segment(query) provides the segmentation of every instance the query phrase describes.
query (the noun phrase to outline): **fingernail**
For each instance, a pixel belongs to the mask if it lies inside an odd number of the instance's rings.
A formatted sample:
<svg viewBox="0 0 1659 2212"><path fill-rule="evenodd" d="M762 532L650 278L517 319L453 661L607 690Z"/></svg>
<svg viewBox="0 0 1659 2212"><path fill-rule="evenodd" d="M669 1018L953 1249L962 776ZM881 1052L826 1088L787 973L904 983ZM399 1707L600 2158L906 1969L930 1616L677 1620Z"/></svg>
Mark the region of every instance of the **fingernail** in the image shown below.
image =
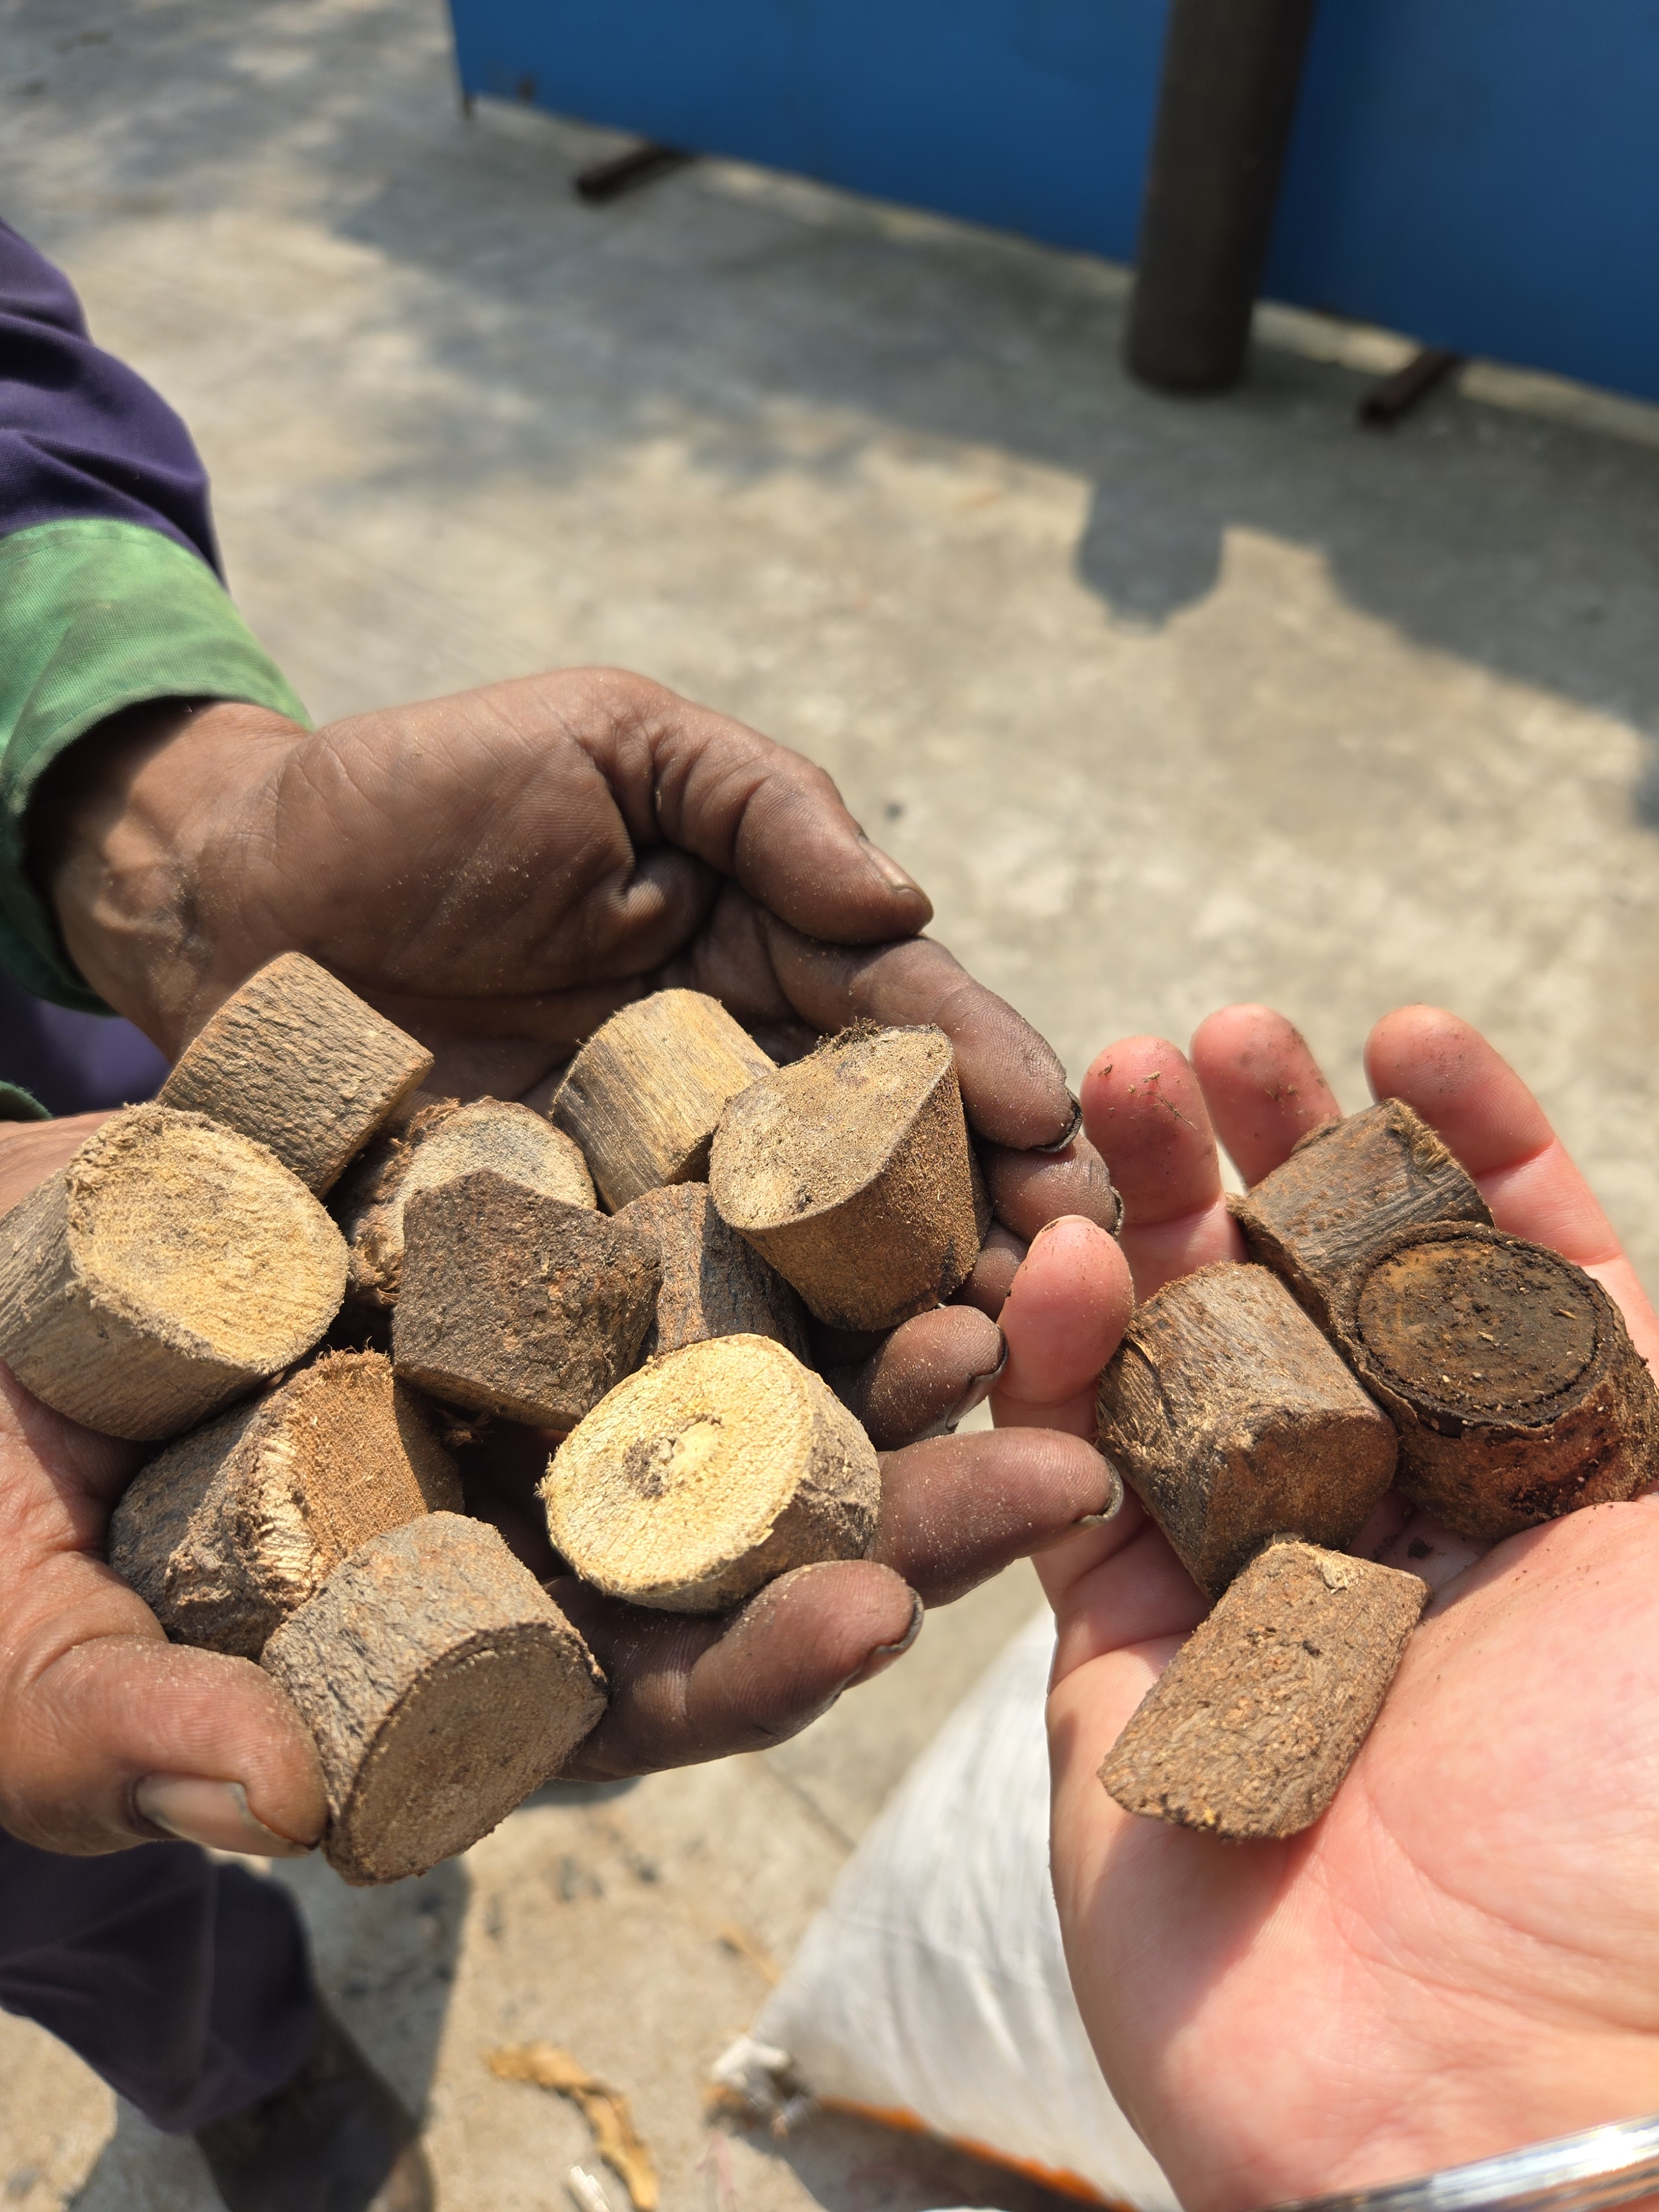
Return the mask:
<svg viewBox="0 0 1659 2212"><path fill-rule="evenodd" d="M998 1333L1000 1347L1000 1356L992 1369L972 1377L963 1395L945 1418L945 1425L947 1431L952 1430L985 1400L995 1388L1005 1371L1008 1358L1008 1348L1006 1338L999 1327Z"/></svg>
<svg viewBox="0 0 1659 2212"><path fill-rule="evenodd" d="M843 1685L843 1690L857 1687L875 1679L911 1648L921 1631L926 1612L919 1595L912 1593L912 1620L904 1636L898 1642L874 1646L862 1668Z"/></svg>
<svg viewBox="0 0 1659 2212"><path fill-rule="evenodd" d="M1109 1480L1110 1488L1107 1501L1098 1510L1079 1517L1073 1526L1082 1528L1103 1526L1113 1520L1122 1508L1126 1493L1121 1476L1113 1463L1102 1454Z"/></svg>
<svg viewBox="0 0 1659 2212"><path fill-rule="evenodd" d="M1053 1154L1065 1151L1076 1139L1082 1128L1083 1115L1080 1103L1068 1089L1066 1095L1073 1109L1072 1115L1061 1135L1050 1142L1032 1146L1030 1149L1038 1153Z"/></svg>
<svg viewBox="0 0 1659 2212"><path fill-rule="evenodd" d="M172 1838L217 1850L269 1857L295 1857L307 1855L316 1845L298 1843L266 1827L250 1810L244 1786L239 1783L188 1777L154 1775L140 1779L131 1794L134 1809L141 1820Z"/></svg>
<svg viewBox="0 0 1659 2212"><path fill-rule="evenodd" d="M860 842L870 863L887 887L894 890L906 891L925 897L920 885L893 859L860 834Z"/></svg>

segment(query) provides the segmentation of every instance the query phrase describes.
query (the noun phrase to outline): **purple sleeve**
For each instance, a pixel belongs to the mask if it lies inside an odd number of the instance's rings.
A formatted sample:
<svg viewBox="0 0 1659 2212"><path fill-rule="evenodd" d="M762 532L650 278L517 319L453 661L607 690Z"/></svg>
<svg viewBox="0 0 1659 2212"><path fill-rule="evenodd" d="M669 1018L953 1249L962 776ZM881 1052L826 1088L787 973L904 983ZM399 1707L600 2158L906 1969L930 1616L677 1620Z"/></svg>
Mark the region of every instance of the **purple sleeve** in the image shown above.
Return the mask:
<svg viewBox="0 0 1659 2212"><path fill-rule="evenodd" d="M183 422L137 374L91 343L78 300L64 276L9 227L0 222L0 538L46 523L88 519L112 520L155 529L201 557L220 574L206 474Z"/></svg>

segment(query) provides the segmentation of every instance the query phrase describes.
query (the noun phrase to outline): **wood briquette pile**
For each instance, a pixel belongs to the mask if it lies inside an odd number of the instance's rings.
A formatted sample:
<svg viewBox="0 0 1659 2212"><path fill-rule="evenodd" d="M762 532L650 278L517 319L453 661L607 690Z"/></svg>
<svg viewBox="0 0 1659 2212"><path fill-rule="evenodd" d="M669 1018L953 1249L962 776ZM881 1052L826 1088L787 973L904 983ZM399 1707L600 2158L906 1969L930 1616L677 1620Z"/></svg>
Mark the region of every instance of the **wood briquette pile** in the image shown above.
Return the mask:
<svg viewBox="0 0 1659 2212"><path fill-rule="evenodd" d="M563 1765L604 1712L607 1686L583 1639L491 1525L467 1516L449 1439L495 1419L555 1432L542 1498L557 1553L595 1588L646 1607L720 1612L795 1566L866 1553L881 1502L878 1458L862 1427L810 1364L809 1318L879 1331L949 1297L974 1264L988 1218L947 1040L939 1030L854 1028L780 1069L713 998L672 989L623 1009L574 1056L547 1117L510 1102L436 1098L420 1090L431 1055L306 957L284 954L249 979L189 1045L155 1103L118 1113L0 1224L0 1356L50 1407L112 1435L158 1445L114 1512L108 1556L177 1641L258 1660L289 1696L317 1741L329 1802L325 1854L349 1882L396 1881L467 1847Z"/></svg>
<svg viewBox="0 0 1659 2212"><path fill-rule="evenodd" d="M1476 1186L1431 1130L1401 1101L1388 1100L1304 1136L1289 1159L1231 1206L1252 1261L1216 1263L1164 1286L1138 1309L1099 1388L1099 1443L1216 1606L1139 1705L1100 1771L1106 1790L1126 1809L1236 1840L1286 1838L1307 1827L1328 1807L1381 1706L1429 1593L1420 1578L1347 1553L1391 1486L1444 1528L1468 1539L1498 1539L1579 1507L1632 1498L1658 1474L1659 1395L1612 1301L1592 1278L1554 1253L1497 1230Z"/></svg>
<svg viewBox="0 0 1659 2212"><path fill-rule="evenodd" d="M623 1009L576 1054L546 1116L508 1101L436 1098L421 1089L431 1055L305 957L286 954L249 979L189 1045L155 1103L118 1113L0 1224L0 1357L52 1407L106 1433L157 1445L113 1515L108 1555L175 1640L258 1660L293 1700L317 1742L329 1800L325 1854L350 1882L395 1881L467 1847L566 1763L605 1710L606 1682L581 1637L489 1522L468 1516L450 1443L496 1419L547 1431L551 1456L539 1492L553 1547L571 1571L610 1596L667 1611L720 1613L795 1566L866 1553L880 1507L880 1467L866 1432L812 1366L812 1328L883 1332L951 1297L972 1269L990 1221L948 1040L939 1029L854 1027L778 1067L712 997L670 989ZM1610 1299L1582 1269L1496 1228L1474 1183L1412 1109L1393 1099L1316 1131L1232 1209L1251 1257L1176 1279L1139 1307L1099 1385L1099 1442L1215 1607L1141 1704L1101 1771L1124 1808L1234 1840L1294 1835L1328 1808L1381 1705L1428 1594L1419 1577L1350 1554L1390 1487L1459 1535L1496 1539L1581 1506L1632 1498L1654 1478L1659 1396Z"/></svg>

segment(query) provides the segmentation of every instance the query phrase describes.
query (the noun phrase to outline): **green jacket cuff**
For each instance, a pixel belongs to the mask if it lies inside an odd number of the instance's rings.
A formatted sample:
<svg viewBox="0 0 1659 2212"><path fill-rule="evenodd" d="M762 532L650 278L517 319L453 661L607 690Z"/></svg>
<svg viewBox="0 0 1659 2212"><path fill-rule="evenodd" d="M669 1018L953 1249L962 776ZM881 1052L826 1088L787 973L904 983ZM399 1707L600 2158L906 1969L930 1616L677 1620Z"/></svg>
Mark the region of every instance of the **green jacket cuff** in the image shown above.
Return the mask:
<svg viewBox="0 0 1659 2212"><path fill-rule="evenodd" d="M305 709L204 562L171 539L141 525L89 519L44 524L0 540L0 960L35 994L85 1011L108 1012L75 970L27 869L27 817L30 800L45 770L79 737L122 708L162 698L234 700L267 707L308 727Z"/></svg>
<svg viewBox="0 0 1659 2212"><path fill-rule="evenodd" d="M0 1079L0 1122L46 1120L52 1118L47 1109L22 1087Z"/></svg>

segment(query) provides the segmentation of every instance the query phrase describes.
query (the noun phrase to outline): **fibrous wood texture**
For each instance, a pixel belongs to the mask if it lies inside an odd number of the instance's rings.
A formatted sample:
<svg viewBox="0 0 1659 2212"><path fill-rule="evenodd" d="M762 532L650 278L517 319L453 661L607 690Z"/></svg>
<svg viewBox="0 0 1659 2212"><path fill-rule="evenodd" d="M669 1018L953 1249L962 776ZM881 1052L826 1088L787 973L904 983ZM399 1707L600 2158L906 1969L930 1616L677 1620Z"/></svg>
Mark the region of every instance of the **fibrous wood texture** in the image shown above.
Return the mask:
<svg viewBox="0 0 1659 2212"><path fill-rule="evenodd" d="M607 1205L616 1212L651 1188L706 1178L710 1140L727 1100L774 1068L774 1063L714 998L693 990L663 991L619 1011L576 1054L551 1105L551 1119L580 1147Z"/></svg>
<svg viewBox="0 0 1659 2212"><path fill-rule="evenodd" d="M1659 1395L1610 1297L1589 1275L1547 1249L1476 1224L1441 1223L1399 1232L1352 1281L1340 1314L1340 1340L1362 1381L1393 1415L1400 1432L1399 1486L1449 1528L1471 1537L1497 1539L1581 1506L1631 1498L1659 1476Z"/></svg>
<svg viewBox="0 0 1659 2212"><path fill-rule="evenodd" d="M413 1394L395 1383L389 1363L377 1352L327 1354L276 1388L173 1443L139 1473L114 1511L108 1540L109 1563L145 1600L173 1640L256 1659L283 1618L315 1595L334 1568L361 1545L430 1510L461 1510L460 1482Z"/></svg>
<svg viewBox="0 0 1659 2212"><path fill-rule="evenodd" d="M1276 1270L1322 1328L1332 1329L1334 1304L1349 1275L1389 1234L1410 1225L1448 1218L1490 1224L1490 1212L1475 1184L1432 1129L1404 1102L1390 1098L1359 1113L1308 1132L1282 1165L1230 1205L1253 1257Z"/></svg>
<svg viewBox="0 0 1659 2212"><path fill-rule="evenodd" d="M773 1338L805 1362L808 1354L805 1310L798 1294L751 1246L726 1226L713 1206L706 1184L689 1183L645 1192L617 1217L623 1224L636 1231L656 1253L661 1272L655 1319L642 1348L645 1358L658 1357L711 1338L745 1334Z"/></svg>
<svg viewBox="0 0 1659 2212"><path fill-rule="evenodd" d="M872 1539L881 1492L878 1458L861 1428L822 1380L770 1339L735 1335L698 1343L652 1363L617 1387L559 1447L541 1489L552 1542L578 1575L610 1595L666 1610L711 1613L737 1604L779 1573L818 1560L863 1556Z"/></svg>
<svg viewBox="0 0 1659 2212"><path fill-rule="evenodd" d="M377 1136L337 1188L331 1210L343 1230L349 1254L348 1304L359 1310L385 1311L398 1300L403 1263L404 1207L411 1196L474 1170L490 1170L515 1184L591 1211L598 1208L592 1182L578 1146L544 1117L521 1104L486 1098L466 1103L442 1099L422 1106L411 1117Z"/></svg>
<svg viewBox="0 0 1659 2212"><path fill-rule="evenodd" d="M353 1156L430 1070L433 1055L315 963L300 953L287 953L264 965L222 1005L185 1050L159 1094L163 1105L202 1112L265 1145L315 1193L327 1193Z"/></svg>
<svg viewBox="0 0 1659 2212"><path fill-rule="evenodd" d="M1124 1809L1235 1840L1285 1838L1307 1828L1327 1809L1369 1732L1427 1597L1427 1586L1414 1576L1297 1540L1271 1545L1244 1570L1176 1656L1131 1718L1099 1772L1107 1791Z"/></svg>
<svg viewBox="0 0 1659 2212"><path fill-rule="evenodd" d="M392 1321L393 1362L398 1376L449 1404L536 1425L569 1430L633 1367L653 1315L659 1268L652 1247L623 1223L526 1188L490 1170L477 1170L415 1194L405 1206L402 1288Z"/></svg>
<svg viewBox="0 0 1659 2212"><path fill-rule="evenodd" d="M1102 1376L1098 1401L1100 1447L1148 1507L1194 1581L1215 1597L1266 1537L1293 1534L1337 1548L1352 1541L1392 1482L1397 1444L1392 1426L1277 1277L1261 1267L1223 1261L1166 1285L1133 1313L1121 1348Z"/></svg>
<svg viewBox="0 0 1659 2212"><path fill-rule="evenodd" d="M933 1027L877 1029L863 1024L828 1039L815 1053L759 1080L731 1101L711 1151L710 1190L719 1213L794 1285L812 1313L833 1326L852 1330L886 1328L949 1297L971 1269L989 1225L989 1210L969 1140L951 1045L943 1031Z"/></svg>
<svg viewBox="0 0 1659 2212"><path fill-rule="evenodd" d="M318 1200L266 1148L203 1115L149 1104L124 1110L93 1135L63 1170L15 1207L0 1225L0 1351L24 1384L58 1412L114 1436L160 1441L191 1427L301 1357L325 1332L340 1305L347 1266L343 1241Z"/></svg>
<svg viewBox="0 0 1659 2212"><path fill-rule="evenodd" d="M490 1526L440 1511L369 1541L336 1568L320 1592L285 1621L265 1645L261 1663L293 1700L318 1743L330 1814L324 1854L348 1881L359 1885L401 1880L468 1848L558 1769L599 1719L606 1701L604 1680L582 1639Z"/></svg>

